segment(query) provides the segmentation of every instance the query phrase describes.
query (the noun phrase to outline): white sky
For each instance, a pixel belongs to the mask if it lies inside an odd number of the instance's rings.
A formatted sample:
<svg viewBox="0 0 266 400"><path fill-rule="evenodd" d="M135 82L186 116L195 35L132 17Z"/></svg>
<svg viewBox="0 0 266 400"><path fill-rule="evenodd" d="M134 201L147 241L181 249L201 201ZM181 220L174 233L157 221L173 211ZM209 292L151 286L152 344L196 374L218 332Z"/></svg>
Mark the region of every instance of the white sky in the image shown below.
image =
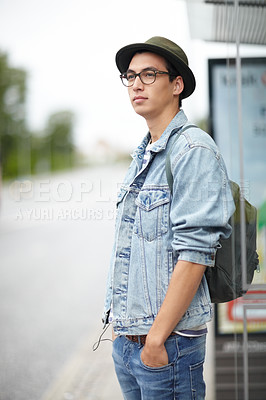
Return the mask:
<svg viewBox="0 0 266 400"><path fill-rule="evenodd" d="M155 35L164 36L178 43L186 52L191 68L196 76L197 86L195 93L183 102L183 107L189 118L195 122L208 114L207 58L227 57L230 50L226 44L208 44L198 40L191 40L189 30L185 0L135 0L131 3L114 0L0 0L0 50L8 53L11 65L24 68L28 71L28 88L27 117L29 128L33 130L42 130L49 115L54 112L66 109L74 111L76 118L75 143L85 151L89 150L98 139L103 139L130 151L142 138L147 131L145 121L134 113L129 102L126 89L122 86L114 60L116 52L123 46L135 42L142 42Z"/></svg>

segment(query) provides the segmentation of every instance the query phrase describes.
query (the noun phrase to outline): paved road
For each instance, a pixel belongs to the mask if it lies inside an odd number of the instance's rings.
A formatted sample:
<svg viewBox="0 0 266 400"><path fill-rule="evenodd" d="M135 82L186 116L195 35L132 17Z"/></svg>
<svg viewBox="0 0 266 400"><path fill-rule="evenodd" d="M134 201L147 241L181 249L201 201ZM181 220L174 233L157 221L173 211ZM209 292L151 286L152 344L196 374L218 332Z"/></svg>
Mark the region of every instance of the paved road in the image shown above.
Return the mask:
<svg viewBox="0 0 266 400"><path fill-rule="evenodd" d="M106 276L111 248L114 225L114 203L117 186L124 175L125 165L107 168L97 168L66 173L49 177L44 176L10 183L3 188L1 203L0 232L0 387L0 400L81 400L86 399L101 400L105 399L121 400L121 396L112 367L110 342L104 342L96 352L92 352L92 347L102 330L100 321Z"/></svg>

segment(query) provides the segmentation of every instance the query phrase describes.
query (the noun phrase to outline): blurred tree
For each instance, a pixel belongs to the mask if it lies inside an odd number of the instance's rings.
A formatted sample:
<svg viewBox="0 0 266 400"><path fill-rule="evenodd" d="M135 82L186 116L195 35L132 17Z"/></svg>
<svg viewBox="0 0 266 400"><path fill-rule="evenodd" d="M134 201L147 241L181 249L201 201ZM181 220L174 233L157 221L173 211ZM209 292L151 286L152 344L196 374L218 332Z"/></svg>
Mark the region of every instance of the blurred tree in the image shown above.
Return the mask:
<svg viewBox="0 0 266 400"><path fill-rule="evenodd" d="M9 177L13 177L24 174L30 173L30 158L29 160L30 141L29 134L26 128L25 117L26 80L26 73L24 70L10 67L7 55L0 52L0 151L2 167L2 172L3 178Z"/></svg>
<svg viewBox="0 0 266 400"><path fill-rule="evenodd" d="M74 114L70 111L62 111L52 114L49 119L46 130L47 140L50 153L51 161L51 170L55 170L68 168L72 168L75 163L75 148L73 144L73 136L74 118Z"/></svg>
<svg viewBox="0 0 266 400"><path fill-rule="evenodd" d="M59 169L72 168L75 164L75 148L73 142L74 114L70 111L63 111L55 113L51 115L43 132L30 133L26 127L25 107L26 95L26 83L27 75L24 70L11 67L7 55L0 52L0 169L3 179L49 171L54 171Z"/></svg>
<svg viewBox="0 0 266 400"><path fill-rule="evenodd" d="M211 132L209 132L208 119L206 118L204 118L197 121L197 126L201 129L209 133Z"/></svg>

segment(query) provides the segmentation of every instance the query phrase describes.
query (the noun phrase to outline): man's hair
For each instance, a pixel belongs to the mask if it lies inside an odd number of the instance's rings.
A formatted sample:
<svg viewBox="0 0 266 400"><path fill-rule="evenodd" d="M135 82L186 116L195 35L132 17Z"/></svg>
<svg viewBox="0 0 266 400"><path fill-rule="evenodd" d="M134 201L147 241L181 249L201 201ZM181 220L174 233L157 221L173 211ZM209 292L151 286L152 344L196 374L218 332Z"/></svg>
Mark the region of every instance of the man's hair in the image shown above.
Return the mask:
<svg viewBox="0 0 266 400"><path fill-rule="evenodd" d="M180 75L180 74L175 68L170 61L169 61L165 58L166 65L166 69L167 69L170 75L169 74L169 78L170 82L173 82L176 77ZM182 93L180 93L179 98L179 106L181 109L182 105Z"/></svg>

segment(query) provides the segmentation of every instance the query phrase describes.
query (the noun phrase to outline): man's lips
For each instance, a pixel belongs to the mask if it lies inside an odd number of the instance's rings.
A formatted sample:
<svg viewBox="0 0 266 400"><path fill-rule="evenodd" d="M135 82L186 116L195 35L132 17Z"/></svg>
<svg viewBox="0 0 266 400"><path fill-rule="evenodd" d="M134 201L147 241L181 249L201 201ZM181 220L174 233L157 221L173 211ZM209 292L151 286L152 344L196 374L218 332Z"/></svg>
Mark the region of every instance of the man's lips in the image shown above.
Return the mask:
<svg viewBox="0 0 266 400"><path fill-rule="evenodd" d="M140 103L146 100L147 100L147 98L142 96L135 96L133 99L134 102L136 103Z"/></svg>

